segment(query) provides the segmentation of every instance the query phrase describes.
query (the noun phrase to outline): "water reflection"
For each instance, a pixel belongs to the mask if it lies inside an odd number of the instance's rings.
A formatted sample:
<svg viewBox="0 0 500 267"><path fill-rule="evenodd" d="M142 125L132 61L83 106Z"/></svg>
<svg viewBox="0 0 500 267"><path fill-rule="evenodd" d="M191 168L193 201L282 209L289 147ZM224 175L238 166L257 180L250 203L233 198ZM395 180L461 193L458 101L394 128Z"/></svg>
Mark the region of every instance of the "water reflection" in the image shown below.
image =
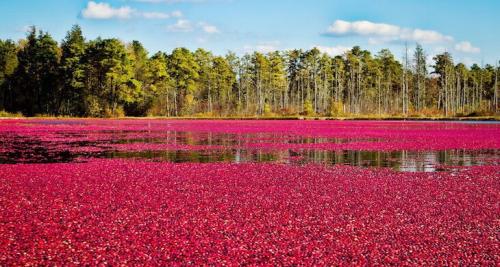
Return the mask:
<svg viewBox="0 0 500 267"><path fill-rule="evenodd" d="M382 140L374 138L321 138L290 136L265 133L242 134L226 133L202 133L167 131L163 132L119 131L101 131L92 133L94 138L89 139L88 133L60 133L49 141L33 136L18 136L6 134L0 137L0 164L36 163L77 162L85 161L91 158L132 158L179 163L186 162L206 163L213 162L232 162L236 163L257 162L276 162L288 164L303 164L307 163L338 164L365 167L388 167L399 171L418 172L430 172L446 170L451 166L469 166L495 164L500 163L500 150L457 150L435 151L388 151L336 150L312 149L292 149L280 148L276 149L240 148L250 144L318 144L327 143L342 144L352 142L378 142ZM127 151L127 149L118 149L113 145L133 145L164 144L172 145L205 146L211 149L204 148L195 150L183 149L170 149Z"/></svg>
<svg viewBox="0 0 500 267"><path fill-rule="evenodd" d="M459 150L431 151L392 151L388 152L382 151L367 151L345 150L343 151L306 151L303 161L308 162L335 164L342 164L363 167L389 167L400 171L415 172L431 172L445 170L447 166L473 166L491 164L491 159L500 159L500 152L497 150L481 150L477 151Z"/></svg>
<svg viewBox="0 0 500 267"><path fill-rule="evenodd" d="M337 164L364 167L389 167L399 171L412 172L431 172L447 170L451 166L473 166L491 164L490 160L494 158L500 159L500 152L497 150L488 150L472 151L462 150L428 151L421 152L413 151L393 151L389 152L379 151L365 151L347 150L337 151L315 150L283 150L271 151L235 149L231 150L215 150L193 151L178 150L168 151L112 152L106 152L97 157L114 158L132 158L158 160L177 163L190 162L200 163L219 162L232 162L236 163L255 162L276 162L290 164L303 164L308 163Z"/></svg>

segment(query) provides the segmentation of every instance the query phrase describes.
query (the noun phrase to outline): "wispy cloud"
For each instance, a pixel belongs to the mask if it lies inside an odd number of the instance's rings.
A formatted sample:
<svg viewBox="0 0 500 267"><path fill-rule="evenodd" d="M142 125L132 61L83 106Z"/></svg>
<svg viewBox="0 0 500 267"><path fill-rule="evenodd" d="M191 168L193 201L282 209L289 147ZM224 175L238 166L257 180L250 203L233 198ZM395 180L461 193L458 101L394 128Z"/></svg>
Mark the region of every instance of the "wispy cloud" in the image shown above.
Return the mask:
<svg viewBox="0 0 500 267"><path fill-rule="evenodd" d="M477 61L469 57L460 57L456 59L457 62L462 63L467 66L471 66L475 63L477 63Z"/></svg>
<svg viewBox="0 0 500 267"><path fill-rule="evenodd" d="M312 48L316 48L323 53L325 53L331 56L335 56L344 54L347 51L351 49L350 47L338 45L339 46L327 46L316 45L311 47Z"/></svg>
<svg viewBox="0 0 500 267"><path fill-rule="evenodd" d="M455 50L466 53L480 53L481 51L481 49L472 45L470 42L466 41L458 43L455 46Z"/></svg>
<svg viewBox="0 0 500 267"><path fill-rule="evenodd" d="M109 4L104 2L98 3L93 1L89 1L85 9L81 12L82 16L87 19L96 19L100 20L113 19L129 19L133 18L156 19L162 19L177 18L182 17L182 12L178 11L174 11L170 13L158 12L142 12L132 8L128 6L117 7L113 7Z"/></svg>
<svg viewBox="0 0 500 267"><path fill-rule="evenodd" d="M174 11L170 13L171 15L171 17L179 18L183 16L183 13L181 11L177 10L178 11Z"/></svg>
<svg viewBox="0 0 500 267"><path fill-rule="evenodd" d="M157 4L163 3L167 4L186 3L202 3L219 1L232 1L230 0L133 0L131 1L139 2Z"/></svg>
<svg viewBox="0 0 500 267"><path fill-rule="evenodd" d="M175 24L169 25L167 27L167 31L172 32L192 32L196 30L200 30L205 33L209 34L213 34L220 33L219 29L215 26L205 22L194 23L189 20L185 19L178 19Z"/></svg>
<svg viewBox="0 0 500 267"><path fill-rule="evenodd" d="M219 29L215 26L207 23L205 22L201 22L197 25L203 30L203 32L210 34L220 33Z"/></svg>
<svg viewBox="0 0 500 267"><path fill-rule="evenodd" d="M144 18L151 19L167 19L171 17L170 15L165 13L159 12L145 12L141 14Z"/></svg>
<svg viewBox="0 0 500 267"><path fill-rule="evenodd" d="M191 21L184 19L178 19L176 23L171 25L167 26L167 31L172 32L190 32L194 31L194 28L192 23L191 22Z"/></svg>
<svg viewBox="0 0 500 267"><path fill-rule="evenodd" d="M329 36L339 37L346 36L361 36L368 37L371 44L404 41L412 41L426 44L433 43L440 43L451 42L453 41L453 37L431 30L405 28L395 25L383 23L376 23L368 21L352 21L336 20L333 24L329 26L325 34Z"/></svg>

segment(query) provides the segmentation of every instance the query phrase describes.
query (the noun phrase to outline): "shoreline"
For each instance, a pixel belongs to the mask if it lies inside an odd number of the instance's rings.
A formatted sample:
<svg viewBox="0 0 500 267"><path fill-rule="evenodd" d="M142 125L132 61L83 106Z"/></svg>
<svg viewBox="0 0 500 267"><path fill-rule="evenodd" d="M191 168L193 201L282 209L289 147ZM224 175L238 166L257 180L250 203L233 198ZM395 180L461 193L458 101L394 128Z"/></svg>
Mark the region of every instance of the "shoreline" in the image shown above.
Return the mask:
<svg viewBox="0 0 500 267"><path fill-rule="evenodd" d="M32 119L44 119L73 120L83 119L81 120L93 119L106 120L104 119L127 120L139 119L148 120L230 120L304 120L327 120L350 121L473 121L483 121L500 122L500 117L495 116L473 117L395 117L365 117L361 116L359 117L316 117L294 116L272 117L122 117L112 118L76 117L53 117L49 116L45 117L41 116L42 117L0 117L0 120Z"/></svg>

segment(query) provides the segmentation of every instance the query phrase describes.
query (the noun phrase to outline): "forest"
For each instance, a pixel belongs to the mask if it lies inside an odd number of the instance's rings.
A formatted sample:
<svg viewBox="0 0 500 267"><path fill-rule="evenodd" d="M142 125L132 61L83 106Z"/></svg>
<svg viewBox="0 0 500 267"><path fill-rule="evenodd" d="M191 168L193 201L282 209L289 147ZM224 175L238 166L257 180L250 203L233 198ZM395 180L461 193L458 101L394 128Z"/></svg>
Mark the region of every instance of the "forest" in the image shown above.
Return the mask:
<svg viewBox="0 0 500 267"><path fill-rule="evenodd" d="M74 25L60 44L48 33L31 27L25 39L15 42L11 40L0 40L0 110L31 116L41 115L83 117L160 116L172 117L189 116L223 117L228 116L321 116L344 117L360 115L396 116L474 116L498 114L498 66L474 64L470 67L461 63L455 64L452 55L447 52L436 55L430 63L423 47L419 44L410 52L408 48L400 61L391 51L384 49L375 54L356 46L342 55L332 57L315 48L308 50L277 51L269 53L254 52L240 56L232 52L220 56L200 48L193 52L185 48L176 48L170 53L160 52L150 55L139 41L125 43L117 39L104 39L86 40L79 25Z"/></svg>

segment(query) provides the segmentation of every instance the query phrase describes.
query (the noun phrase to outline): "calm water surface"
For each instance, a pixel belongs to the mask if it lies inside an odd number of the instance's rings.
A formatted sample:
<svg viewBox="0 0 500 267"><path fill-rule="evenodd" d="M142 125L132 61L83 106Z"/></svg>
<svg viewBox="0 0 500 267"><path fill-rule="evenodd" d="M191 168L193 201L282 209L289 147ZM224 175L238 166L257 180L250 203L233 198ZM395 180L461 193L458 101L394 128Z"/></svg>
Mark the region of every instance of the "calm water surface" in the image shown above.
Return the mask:
<svg viewBox="0 0 500 267"><path fill-rule="evenodd" d="M464 150L422 151L372 151L350 150L296 149L276 148L272 149L240 148L250 142L254 144L320 144L329 143L340 144L352 142L380 142L375 138L319 138L303 137L265 133L249 134L231 134L172 131L157 133L153 138L150 131L116 130L107 130L93 134L102 134L103 138L87 138L88 132L62 132L55 135L59 138L47 140L36 135L17 135L6 132L0 135L0 164L45 163L84 162L92 158L133 158L180 163L187 162L205 163L212 162L232 162L236 163L255 162L276 162L290 164L320 163L327 164L339 164L366 167L388 167L401 171L421 171L430 172L448 170L454 166L468 166L496 164L500 161L500 150ZM146 145L166 144L177 146L193 146L199 148L193 149L182 149L175 148L151 149ZM74 121L48 121L43 124L55 126L61 125L80 125L84 122ZM134 150L118 149L115 145L137 145ZM141 149L142 144L147 147Z"/></svg>

